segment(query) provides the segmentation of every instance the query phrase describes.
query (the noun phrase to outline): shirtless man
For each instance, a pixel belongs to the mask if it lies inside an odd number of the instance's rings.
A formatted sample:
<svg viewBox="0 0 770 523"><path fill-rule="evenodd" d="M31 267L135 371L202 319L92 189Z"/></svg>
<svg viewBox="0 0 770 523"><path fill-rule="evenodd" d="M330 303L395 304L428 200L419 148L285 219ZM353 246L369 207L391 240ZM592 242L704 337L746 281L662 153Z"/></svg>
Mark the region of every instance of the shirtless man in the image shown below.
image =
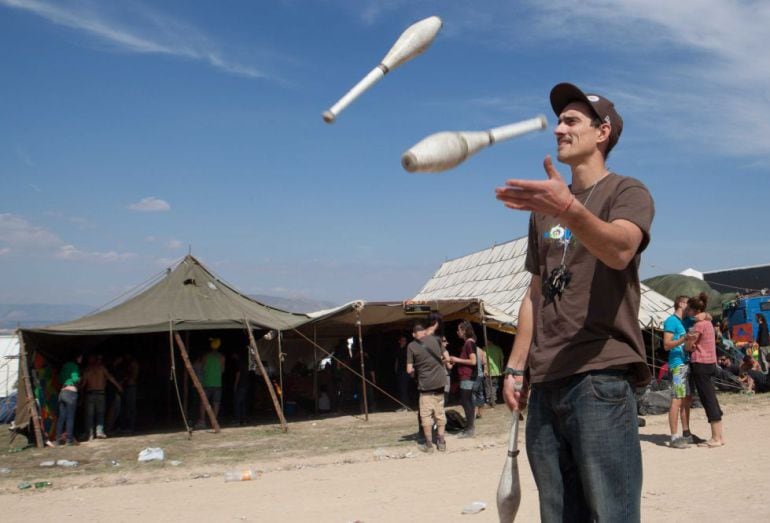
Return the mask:
<svg viewBox="0 0 770 523"><path fill-rule="evenodd" d="M103 364L101 355L91 354L88 359L88 364L83 373L83 386L86 393L86 418L85 422L87 438L90 442L94 437L93 430L94 414L96 417L96 438L106 438L104 431L105 405L105 387L108 379L115 387L118 391L122 393L122 387L109 372Z"/></svg>

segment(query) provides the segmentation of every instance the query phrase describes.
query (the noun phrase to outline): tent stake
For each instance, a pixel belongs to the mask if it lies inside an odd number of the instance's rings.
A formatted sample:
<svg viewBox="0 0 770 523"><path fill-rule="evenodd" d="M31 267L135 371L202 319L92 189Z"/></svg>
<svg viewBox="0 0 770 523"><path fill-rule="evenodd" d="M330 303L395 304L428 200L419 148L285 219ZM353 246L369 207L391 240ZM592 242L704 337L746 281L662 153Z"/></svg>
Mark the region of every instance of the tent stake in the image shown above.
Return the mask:
<svg viewBox="0 0 770 523"><path fill-rule="evenodd" d="M188 373L195 387L199 394L202 403L209 418L212 427L215 433L220 433L220 427L200 382L192 366L184 343L178 333L174 333L174 337L180 350L181 355Z"/></svg>
<svg viewBox="0 0 770 523"><path fill-rule="evenodd" d="M27 401L29 406L31 419L35 434L37 448L44 448L44 442L41 428L42 424L39 414L35 397L33 393L30 380L29 369L27 358L26 349L22 332L17 330L17 335L19 340L20 354L20 367L22 371L22 377L27 397Z"/></svg>
<svg viewBox="0 0 770 523"><path fill-rule="evenodd" d="M281 424L281 428L283 432L287 432L288 429L286 421L277 399L273 386L262 363L257 344L253 336L249 322L246 320L244 321L250 342L250 348L255 357L258 366L270 395Z"/></svg>

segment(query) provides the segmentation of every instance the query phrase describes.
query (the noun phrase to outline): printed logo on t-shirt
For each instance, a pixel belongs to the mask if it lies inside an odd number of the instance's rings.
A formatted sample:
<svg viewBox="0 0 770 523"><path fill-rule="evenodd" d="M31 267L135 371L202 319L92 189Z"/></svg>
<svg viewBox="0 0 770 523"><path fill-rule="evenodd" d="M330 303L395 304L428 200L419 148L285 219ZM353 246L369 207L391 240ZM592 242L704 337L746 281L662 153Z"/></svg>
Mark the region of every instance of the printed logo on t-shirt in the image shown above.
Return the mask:
<svg viewBox="0 0 770 523"><path fill-rule="evenodd" d="M572 233L570 229L561 225L562 224L556 224L549 230L544 233L544 238L552 240L557 241L563 244L567 244L571 241Z"/></svg>

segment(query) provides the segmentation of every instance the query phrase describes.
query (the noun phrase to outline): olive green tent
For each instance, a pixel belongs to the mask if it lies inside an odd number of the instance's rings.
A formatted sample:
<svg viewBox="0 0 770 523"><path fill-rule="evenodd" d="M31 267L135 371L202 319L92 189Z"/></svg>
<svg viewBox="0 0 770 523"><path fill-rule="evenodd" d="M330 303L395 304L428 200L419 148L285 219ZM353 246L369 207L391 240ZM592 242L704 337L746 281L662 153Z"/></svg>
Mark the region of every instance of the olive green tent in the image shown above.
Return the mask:
<svg viewBox="0 0 770 523"><path fill-rule="evenodd" d="M175 335L181 332L206 345L207 335L215 335L242 348L249 345L249 332L253 330L257 339L270 330L280 331L293 328L309 320L309 316L283 311L260 303L239 292L216 276L190 254L154 281L149 282L132 297L113 307L72 321L42 328L18 330L21 347L18 400L16 414L16 427L23 430L28 426L32 415L30 396L32 390L23 383L30 376L35 356L41 356L56 367L77 353L94 350L106 353L135 349L152 354L153 368L145 369L155 382L164 379L168 383L169 365L173 365L173 356L168 349L173 346ZM187 360L187 349L179 347L183 357ZM265 359L276 359L278 354L271 354ZM178 346L184 344L179 336Z"/></svg>

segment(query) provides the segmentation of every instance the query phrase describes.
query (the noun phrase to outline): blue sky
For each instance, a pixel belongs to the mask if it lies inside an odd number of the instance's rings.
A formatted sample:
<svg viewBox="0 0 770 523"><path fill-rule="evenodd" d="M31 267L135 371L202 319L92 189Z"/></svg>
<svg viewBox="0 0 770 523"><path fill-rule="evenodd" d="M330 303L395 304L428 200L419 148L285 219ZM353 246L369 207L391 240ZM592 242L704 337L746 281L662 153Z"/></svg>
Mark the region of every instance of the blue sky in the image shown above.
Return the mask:
<svg viewBox="0 0 770 523"><path fill-rule="evenodd" d="M643 278L693 267L703 270L770 263L766 229L770 199L770 56L765 45L770 5L760 1L666 0L501 1L342 0L105 2L82 0L0 0L0 177L4 191L0 211L0 303L80 303L99 306L163 270L189 250L243 292L305 297L330 301L404 299L414 294L443 261L525 235L528 216L506 209L494 199L494 188L510 177L542 178L543 155L554 152L553 123L547 96L553 84L566 80L612 98L625 121L624 133L609 162L610 168L646 182L658 207L651 244L642 259ZM443 175L407 174L399 164L400 154L428 134L444 130L482 130L541 114L549 117L550 130L496 145ZM323 123L320 114L376 64L408 25L433 14L445 24L430 50L390 74L346 110L332 126Z"/></svg>

